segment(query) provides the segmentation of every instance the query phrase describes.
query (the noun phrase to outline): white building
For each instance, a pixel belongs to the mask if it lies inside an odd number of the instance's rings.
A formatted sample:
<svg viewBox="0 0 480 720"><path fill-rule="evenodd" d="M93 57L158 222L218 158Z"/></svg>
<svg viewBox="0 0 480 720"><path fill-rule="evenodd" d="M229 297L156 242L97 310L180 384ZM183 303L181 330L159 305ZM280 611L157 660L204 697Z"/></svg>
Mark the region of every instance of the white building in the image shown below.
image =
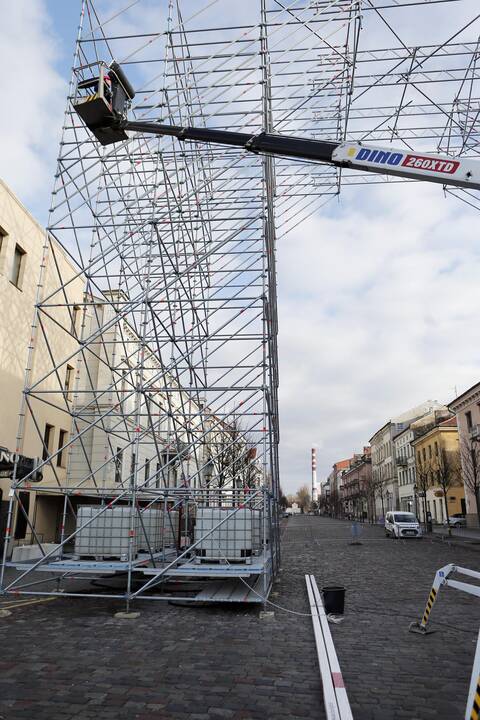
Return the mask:
<svg viewBox="0 0 480 720"><path fill-rule="evenodd" d="M98 334L98 342L89 344L88 352L79 356L78 373L79 380L74 391L75 434L82 433L82 437L74 443L70 451L68 480L69 484L79 488L95 485L99 492L126 488L135 474L137 487L152 488L177 487L184 482L194 488L200 487L207 460L207 446L215 433L211 423L205 423L205 408L180 387L171 374L165 372L159 359L150 347L143 345L126 319L119 322L114 318L127 298L122 293L109 292L104 299L92 297L86 299L82 330L86 338ZM194 455L188 448L203 435L205 441L200 453L196 442ZM142 394L136 391L140 372L142 376ZM175 454L177 461L171 461Z"/></svg>
<svg viewBox="0 0 480 720"><path fill-rule="evenodd" d="M401 509L398 475L398 469L394 439L409 427L410 423L423 416L435 410L445 410L445 407L436 401L427 401L390 420L375 433L370 440L372 461L372 478L376 496L376 511L377 517L383 517L387 511L392 509L397 510ZM401 497L405 498L412 495L413 488L404 487ZM407 472L409 468L408 464L402 467L402 477L405 481L408 476L403 475L404 468Z"/></svg>
<svg viewBox="0 0 480 720"><path fill-rule="evenodd" d="M394 437L394 449L397 468L399 503L399 509L404 511L413 512L418 516L417 497L416 493L415 458L415 454L411 442L414 438L414 433L410 425L404 430Z"/></svg>

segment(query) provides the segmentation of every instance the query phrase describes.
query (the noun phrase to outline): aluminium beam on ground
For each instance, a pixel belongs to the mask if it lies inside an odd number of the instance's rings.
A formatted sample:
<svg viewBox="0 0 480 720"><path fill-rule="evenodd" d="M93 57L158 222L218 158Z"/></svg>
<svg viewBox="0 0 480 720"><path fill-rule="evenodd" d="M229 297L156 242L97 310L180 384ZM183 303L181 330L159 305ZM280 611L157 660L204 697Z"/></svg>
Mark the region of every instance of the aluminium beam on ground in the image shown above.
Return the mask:
<svg viewBox="0 0 480 720"><path fill-rule="evenodd" d="M331 634L325 609L314 575L305 575L305 579L313 626L323 690L324 704L327 720L354 720L335 648Z"/></svg>

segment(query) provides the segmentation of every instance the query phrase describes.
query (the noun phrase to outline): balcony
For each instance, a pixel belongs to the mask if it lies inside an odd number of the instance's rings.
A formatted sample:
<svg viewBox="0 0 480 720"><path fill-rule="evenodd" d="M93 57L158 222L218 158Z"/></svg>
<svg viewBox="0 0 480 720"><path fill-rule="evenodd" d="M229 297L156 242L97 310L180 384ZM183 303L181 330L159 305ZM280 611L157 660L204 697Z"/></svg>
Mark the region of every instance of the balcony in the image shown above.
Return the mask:
<svg viewBox="0 0 480 720"><path fill-rule="evenodd" d="M396 464L400 466L404 466L404 467L408 465L408 459L404 457L397 456L396 459Z"/></svg>

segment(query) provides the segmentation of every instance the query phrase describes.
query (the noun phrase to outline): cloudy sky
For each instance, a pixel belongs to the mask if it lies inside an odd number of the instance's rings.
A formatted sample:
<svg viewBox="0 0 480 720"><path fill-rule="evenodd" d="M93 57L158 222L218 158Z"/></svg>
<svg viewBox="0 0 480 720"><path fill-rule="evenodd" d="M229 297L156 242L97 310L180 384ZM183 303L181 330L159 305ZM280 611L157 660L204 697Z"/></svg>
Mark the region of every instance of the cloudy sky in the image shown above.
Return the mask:
<svg viewBox="0 0 480 720"><path fill-rule="evenodd" d="M281 440L282 485L287 493L310 481L310 447L318 446L319 477L326 477L333 462L357 452L386 420L429 398L446 402L480 379L480 325L478 321L480 254L477 210L442 191L441 185L388 183L366 187L351 187L280 241L278 251L279 303L280 318ZM2 109L0 113L0 174L40 222L45 224L80 3L75 0L0 0L2 35L0 51ZM447 33L448 18L439 18Z"/></svg>

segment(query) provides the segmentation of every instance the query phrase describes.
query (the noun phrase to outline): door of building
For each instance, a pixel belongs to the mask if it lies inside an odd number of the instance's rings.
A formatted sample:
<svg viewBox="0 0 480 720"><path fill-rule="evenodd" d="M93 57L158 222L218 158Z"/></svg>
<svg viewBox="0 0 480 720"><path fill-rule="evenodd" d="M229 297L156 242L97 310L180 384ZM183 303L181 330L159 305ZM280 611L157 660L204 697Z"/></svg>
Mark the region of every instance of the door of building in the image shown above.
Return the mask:
<svg viewBox="0 0 480 720"><path fill-rule="evenodd" d="M5 538L5 533L7 525L8 513L8 509L9 505L8 501L5 501L3 497L3 492L0 488L0 559L2 556Z"/></svg>

